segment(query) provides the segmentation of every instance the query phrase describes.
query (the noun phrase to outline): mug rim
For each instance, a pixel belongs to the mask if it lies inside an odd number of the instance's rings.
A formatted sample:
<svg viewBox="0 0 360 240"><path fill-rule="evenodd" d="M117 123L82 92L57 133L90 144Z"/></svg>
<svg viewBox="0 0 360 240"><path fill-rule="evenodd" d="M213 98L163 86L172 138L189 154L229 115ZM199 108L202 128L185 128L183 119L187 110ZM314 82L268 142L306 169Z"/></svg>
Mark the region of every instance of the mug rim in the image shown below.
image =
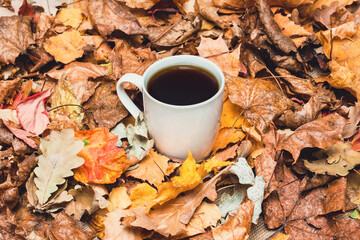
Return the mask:
<svg viewBox="0 0 360 240"><path fill-rule="evenodd" d="M143 93L147 95L150 99L161 105L172 108L176 108L183 109L200 107L209 103L216 99L223 93L225 85L225 77L220 67L211 61L205 58L199 56L191 55L176 55L161 59L157 61L147 68L143 75ZM157 70L157 72L163 69L170 66L183 65L195 66L203 68L213 74L219 84L219 88L217 92L210 98L202 102L194 104L186 105L176 105L165 103L156 99L150 95L147 89L147 83L150 77L156 72L152 73L153 69L157 67L163 63L169 60L169 58L173 59L177 59L178 61L182 60L183 61L190 58L190 59L202 61L206 66L190 64L183 63L179 64L172 64L161 67ZM216 77L220 75L220 78Z"/></svg>

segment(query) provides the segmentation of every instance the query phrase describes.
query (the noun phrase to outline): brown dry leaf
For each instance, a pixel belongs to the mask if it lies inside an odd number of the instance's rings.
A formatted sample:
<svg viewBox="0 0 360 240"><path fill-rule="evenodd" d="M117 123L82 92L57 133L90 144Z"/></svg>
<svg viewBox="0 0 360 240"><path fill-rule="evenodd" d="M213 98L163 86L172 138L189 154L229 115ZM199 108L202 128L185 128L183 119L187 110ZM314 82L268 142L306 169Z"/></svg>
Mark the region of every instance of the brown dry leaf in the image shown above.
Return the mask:
<svg viewBox="0 0 360 240"><path fill-rule="evenodd" d="M69 239L88 240L92 239L96 236L94 232L88 228L85 231L84 223L77 221L69 216L63 212L60 212L55 218L49 226L49 239Z"/></svg>
<svg viewBox="0 0 360 240"><path fill-rule="evenodd" d="M273 129L272 128L269 132L263 135L263 142L266 148L262 151L261 155L255 158L254 162L255 168L255 172L257 176L259 175L263 177L267 185L265 193L265 197L274 190L277 189L279 184L273 179L274 172L277 165L277 153L279 144L284 140L284 136L280 134Z"/></svg>
<svg viewBox="0 0 360 240"><path fill-rule="evenodd" d="M113 0L89 0L88 8L91 20L96 25L97 29L101 35L105 37L105 36L109 35L116 30L119 30L123 32L128 35L144 34L144 31L141 27L136 19L129 10L120 3Z"/></svg>
<svg viewBox="0 0 360 240"><path fill-rule="evenodd" d="M133 48L130 44L123 40L119 40L115 45L114 52L110 54L110 61L112 64L112 73L116 79L119 79L123 74L128 73L134 73L142 75L148 67L158 59L155 51L153 51L149 48Z"/></svg>
<svg viewBox="0 0 360 240"><path fill-rule="evenodd" d="M349 172L351 170L356 166L360 164L360 153L352 150L352 143L345 143L341 142L327 147L323 150L321 150L312 154L319 160L311 161L304 160L304 164L309 170L318 174L324 174L346 176Z"/></svg>
<svg viewBox="0 0 360 240"><path fill-rule="evenodd" d="M238 105L244 109L244 115L250 124L254 126L261 131L264 131L271 122L292 106L292 101L285 96L273 82L260 79L253 79L235 78L235 77L226 82L229 93L229 98L231 102Z"/></svg>
<svg viewBox="0 0 360 240"><path fill-rule="evenodd" d="M239 9L248 8L254 6L254 1L246 2L248 1L240 0L212 0L213 4L218 7L230 9ZM314 0L286 0L288 1L280 0L268 0L269 5L274 6L280 6L286 8L291 8L289 9L295 8L301 5L309 3L313 3Z"/></svg>
<svg viewBox="0 0 360 240"><path fill-rule="evenodd" d="M357 101L354 106L350 106L348 112L348 118L349 118L344 128L342 135L345 138L349 138L356 134L357 126L360 121L360 105Z"/></svg>
<svg viewBox="0 0 360 240"><path fill-rule="evenodd" d="M321 114L321 110L325 107L326 107L326 104L323 104L317 95L312 96L310 99L301 109L296 111L286 110L283 115L279 119L285 126L291 128L291 129L295 129L318 118Z"/></svg>
<svg viewBox="0 0 360 240"><path fill-rule="evenodd" d="M80 33L76 30L71 30L66 32L65 32L56 36L48 38L44 43L44 47L47 52L54 56L55 60L61 62L65 64L69 63L82 56L84 52L83 48L85 44L82 39Z"/></svg>
<svg viewBox="0 0 360 240"><path fill-rule="evenodd" d="M360 69L357 67L360 60L360 25L357 25L353 22L349 22L326 31L319 31L316 35L324 47L324 51L327 57L330 58L330 50L332 60L329 65L331 72L330 76L324 79L318 79L321 81L326 80L332 86L336 88L342 88L348 91L358 98L360 95ZM332 35L332 38L330 42L330 35Z"/></svg>
<svg viewBox="0 0 360 240"><path fill-rule="evenodd" d="M168 28L164 31L156 35L149 35L149 39L154 45L167 47L176 46L184 43L201 28L201 20L198 16L190 15L186 15L179 21L175 23Z"/></svg>
<svg viewBox="0 0 360 240"><path fill-rule="evenodd" d="M360 203L360 174L357 173L353 171L347 175L347 195L349 199L350 203L346 203L350 205L351 205L351 209L356 208ZM349 209L347 206L347 210Z"/></svg>
<svg viewBox="0 0 360 240"><path fill-rule="evenodd" d="M81 10L78 8L61 8L61 10L57 13L56 18L56 19L60 21L66 26L70 26L75 29L76 29L79 27L83 20L83 16Z"/></svg>
<svg viewBox="0 0 360 240"><path fill-rule="evenodd" d="M329 6L335 2L338 2L338 8L344 7L351 4L357 0L319 0L315 1L311 0L312 1L306 2L310 4L306 4L299 8L300 9L300 13L305 17L312 18L317 10L326 7L324 6Z"/></svg>
<svg viewBox="0 0 360 240"><path fill-rule="evenodd" d="M261 58L260 54L254 51L249 48L246 48L243 54L243 57L248 68L249 69L251 78L255 78L258 73L261 74L265 72L267 72L266 65Z"/></svg>
<svg viewBox="0 0 360 240"><path fill-rule="evenodd" d="M141 8L145 10L147 10L153 7L156 3L160 1L161 0L120 0L121 2L125 2L128 7L133 8Z"/></svg>
<svg viewBox="0 0 360 240"><path fill-rule="evenodd" d="M226 168L208 181L199 185L194 189L188 192L183 196L172 200L161 206L153 210L146 216L146 207L140 207L132 209L137 219L130 225L141 227L150 230L154 230L167 237L170 235L174 236L185 232L185 227L191 219L196 209L205 197L212 201L215 200L217 195L215 185L219 178L226 170ZM251 216L250 221L251 223Z"/></svg>
<svg viewBox="0 0 360 240"><path fill-rule="evenodd" d="M121 209L122 208L118 208L111 212L106 215L106 218L104 222L105 229L104 233L105 235L103 239L106 240L142 240L143 238L138 228L134 228L127 226L123 224L124 218L128 217L132 217L133 215L130 211Z"/></svg>
<svg viewBox="0 0 360 240"><path fill-rule="evenodd" d="M213 151L217 151L217 150L225 148L228 144L233 143L235 143L241 140L245 137L245 133L241 130L233 128L223 128L221 129L220 129L217 137L213 146L212 152Z"/></svg>
<svg viewBox="0 0 360 240"><path fill-rule="evenodd" d="M94 64L87 62L72 62L72 63L65 65L64 68L60 69L59 70L57 66L45 74L55 79L60 80L63 76L68 80L77 98L81 103L85 102L94 94L95 90L100 83L98 82L90 81L88 80L94 79L108 75L108 71L107 67Z"/></svg>
<svg viewBox="0 0 360 240"><path fill-rule="evenodd" d="M335 113L318 119L303 125L298 128L288 137L285 140L280 146L279 149L284 149L291 153L295 161L296 162L300 155L301 150L305 148L324 148L333 145L342 141L342 137L341 134L346 123L346 119Z"/></svg>
<svg viewBox="0 0 360 240"><path fill-rule="evenodd" d="M222 37L223 36L218 37L215 41L211 38L207 38L200 36L201 38L200 45L197 47L196 48L200 56L205 58L213 56L218 55L229 52L229 50L226 43Z"/></svg>
<svg viewBox="0 0 360 240"><path fill-rule="evenodd" d="M8 80L0 81L0 104L6 103L5 102L6 98L11 97L16 93L16 89L20 80L21 79L16 79L12 80Z"/></svg>
<svg viewBox="0 0 360 240"><path fill-rule="evenodd" d="M360 236L360 221L356 219L342 219L334 217L326 216L318 216L318 217L302 220L292 221L285 225L285 230L286 234L290 235L292 239L298 240L309 239L352 239L350 238L358 239Z"/></svg>
<svg viewBox="0 0 360 240"><path fill-rule="evenodd" d="M94 119L99 127L104 127L111 128L115 126L119 122L128 115L127 109L123 106L115 92L115 82L106 82L108 83L103 83L99 85L96 89L94 94L90 98L83 106L86 110L90 111L93 115Z"/></svg>
<svg viewBox="0 0 360 240"><path fill-rule="evenodd" d="M342 177L342 178L335 180L331 182L325 187L316 188L305 195L295 206L287 220L288 221L300 219L305 219L310 217L314 217L319 215L323 215L331 212L335 212L340 210L345 211L346 201L346 196L347 182L346 178Z"/></svg>
<svg viewBox="0 0 360 240"><path fill-rule="evenodd" d="M201 204L196 210L193 215L193 216L190 221L186 227L186 234L184 234L184 238L186 235L187 237L196 235L197 234L203 233L204 229L205 229L211 226L213 227L217 225L217 223L221 218L221 213L217 205L212 203L202 202Z"/></svg>
<svg viewBox="0 0 360 240"><path fill-rule="evenodd" d="M1 65L6 64L13 63L14 65L16 59L20 53L24 53L28 46L35 43L31 29L31 18L27 17L17 16L12 16L10 17L0 17L0 63Z"/></svg>
<svg viewBox="0 0 360 240"><path fill-rule="evenodd" d="M218 65L225 74L226 76L224 77L234 76L232 77L237 77L242 69L243 65L240 61L240 49L240 45L230 53L227 53L215 56L210 57L206 58Z"/></svg>
<svg viewBox="0 0 360 240"><path fill-rule="evenodd" d="M269 6L266 0L256 0L256 4L255 4L259 12L259 17L264 26L266 32L269 37L278 49L279 49L285 53L288 54L292 52L297 52L297 49L295 43L287 36L282 33L280 28L279 26L274 19Z"/></svg>
<svg viewBox="0 0 360 240"><path fill-rule="evenodd" d="M251 200L247 199L242 202L239 206L237 211L232 215L230 215L226 223L216 228L212 229L214 240L230 240L247 239L250 232L251 224L252 217L254 209L254 204Z"/></svg>
<svg viewBox="0 0 360 240"><path fill-rule="evenodd" d="M319 91L313 84L311 80L306 78L301 78L294 76L288 71L285 69L279 68L275 68L276 72L281 76L284 76L280 79L284 82L285 82L292 92L293 92L304 95L305 94L311 96L318 94L320 94L316 92Z"/></svg>
<svg viewBox="0 0 360 240"><path fill-rule="evenodd" d="M132 177L140 179L144 181L148 181L151 184L157 185L163 181L165 175L172 174L168 170L170 167L168 163L169 159L169 158L154 151L154 149L151 149L150 153L140 162L138 167L135 169L127 172L125 176L132 176Z"/></svg>
<svg viewBox="0 0 360 240"><path fill-rule="evenodd" d="M291 14L287 12L286 11L283 15L280 11L279 13L275 13L274 18L280 29L282 34L290 38L295 44L298 49L308 38L308 37L313 34L310 32L301 25L295 23L291 18ZM279 8L275 8L276 11Z"/></svg>
<svg viewBox="0 0 360 240"><path fill-rule="evenodd" d="M218 13L219 8L213 6L212 1L213 0L196 0L194 6L196 11L206 19L214 23L218 26L224 29L225 28L226 28L228 24L225 22L223 20L218 14L217 11Z"/></svg>

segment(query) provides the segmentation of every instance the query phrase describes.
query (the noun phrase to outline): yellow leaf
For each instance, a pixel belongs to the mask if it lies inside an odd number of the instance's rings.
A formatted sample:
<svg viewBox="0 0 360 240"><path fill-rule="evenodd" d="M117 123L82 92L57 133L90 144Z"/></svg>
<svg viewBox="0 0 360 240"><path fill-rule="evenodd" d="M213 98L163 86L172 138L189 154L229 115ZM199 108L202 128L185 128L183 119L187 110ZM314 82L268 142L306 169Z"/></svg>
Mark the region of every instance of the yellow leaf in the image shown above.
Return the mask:
<svg viewBox="0 0 360 240"><path fill-rule="evenodd" d="M237 142L241 140L245 137L245 134L241 130L233 128L234 129L228 128L221 128L219 132L212 149L214 151L225 148L228 144Z"/></svg>
<svg viewBox="0 0 360 240"><path fill-rule="evenodd" d="M225 102L223 103L223 107L220 124L220 128L230 128L233 126L234 128L238 128L242 125L245 118L242 115L240 118L239 115L243 112L243 111L241 107L235 104L231 103L231 101L227 98ZM235 120L239 117L239 118L237 121ZM234 123L234 127L233 125Z"/></svg>
<svg viewBox="0 0 360 240"><path fill-rule="evenodd" d="M134 187L129 197L132 203L131 207L136 207L145 205L157 195L157 191L147 183L140 183L142 184L138 184L135 188Z"/></svg>
<svg viewBox="0 0 360 240"><path fill-rule="evenodd" d="M83 48L85 45L80 34L77 30L71 30L50 38L45 41L44 47L47 52L54 56L55 60L61 62L65 64L69 63L82 56L84 52Z"/></svg>
<svg viewBox="0 0 360 240"><path fill-rule="evenodd" d="M65 77L59 79L59 80L54 93L51 98L51 107L54 108L65 105L69 104L74 105L79 105L79 106L66 106L59 108L50 111L50 120L54 120L58 114L67 116L80 127L82 127L82 122L84 114L81 108L80 109L81 104L80 100L77 99L75 94L70 83Z"/></svg>
<svg viewBox="0 0 360 240"><path fill-rule="evenodd" d="M210 172L214 170L215 168L227 166L228 165L233 163L226 161L220 161L216 160L216 158L215 156L213 157L209 160L203 163L205 171L208 172Z"/></svg>
<svg viewBox="0 0 360 240"><path fill-rule="evenodd" d="M185 162L179 167L180 175L172 178L172 182L174 186L174 187L183 188L185 192L186 191L192 189L198 185L201 182L202 178L198 173L196 170L197 169L197 165L195 160L191 154L190 150L187 158Z"/></svg>
<svg viewBox="0 0 360 240"><path fill-rule="evenodd" d="M290 237L290 235L286 235L282 233L277 234L274 238L270 239L272 240L288 240Z"/></svg>
<svg viewBox="0 0 360 240"><path fill-rule="evenodd" d="M108 198L109 204L107 207L107 209L111 212L115 210L116 208L120 208L125 209L131 205L131 201L127 193L127 189L124 187L120 187L116 188L113 188L109 195L109 200Z"/></svg>
<svg viewBox="0 0 360 240"><path fill-rule="evenodd" d="M76 8L62 8L56 16L56 19L60 20L65 26L70 26L76 29L79 27L83 20L83 17L80 9Z"/></svg>

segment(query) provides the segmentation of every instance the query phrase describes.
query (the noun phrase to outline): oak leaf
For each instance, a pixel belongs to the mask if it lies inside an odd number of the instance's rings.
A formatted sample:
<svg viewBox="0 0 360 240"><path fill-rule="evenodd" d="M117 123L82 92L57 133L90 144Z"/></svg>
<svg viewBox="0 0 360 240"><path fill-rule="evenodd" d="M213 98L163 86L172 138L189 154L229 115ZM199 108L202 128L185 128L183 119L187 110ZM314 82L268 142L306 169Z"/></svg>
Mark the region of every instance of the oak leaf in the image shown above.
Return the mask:
<svg viewBox="0 0 360 240"><path fill-rule="evenodd" d="M95 79L105 76L109 73L107 67L102 66L98 65L88 62L73 62L63 67L65 68L59 69L56 67L46 73L46 74L52 78L59 80L62 78L66 78L66 79L70 84L72 89L75 94L77 99L82 103L88 100L94 93L97 87L100 83L92 81L88 81L91 79Z"/></svg>
<svg viewBox="0 0 360 240"><path fill-rule="evenodd" d="M345 119L339 115L335 113L319 119L313 121L303 125L298 128L289 136L285 140L278 148L283 149L289 151L292 155L295 161L299 158L301 150L305 148L324 148L333 145L342 141L342 137L341 134L346 123Z"/></svg>
<svg viewBox="0 0 360 240"><path fill-rule="evenodd" d="M0 64L4 64L15 63L15 59L20 55L18 54L25 52L30 45L35 43L31 29L31 17L13 16L10 17L1 17L0 20L0 53Z"/></svg>
<svg viewBox="0 0 360 240"><path fill-rule="evenodd" d="M57 13L56 18L57 20L61 21L64 25L69 26L70 26L75 29L76 29L79 27L83 20L83 16L81 10L78 8L61 8L59 12Z"/></svg>
<svg viewBox="0 0 360 240"><path fill-rule="evenodd" d="M104 37L111 34L114 30L119 30L123 32L128 35L142 34L145 32L141 27L136 19L133 14L120 3L113 0L90 0L89 3L88 8L91 20L94 22L100 34Z"/></svg>
<svg viewBox="0 0 360 240"><path fill-rule="evenodd" d="M160 183L164 180L164 176L172 173L167 170L170 169L170 165L168 164L169 158L154 151L154 149L151 149L148 155L140 162L138 167L135 169L127 172L125 176L132 176L132 177L140 179L144 181L148 181L151 185L152 184L156 185Z"/></svg>
<svg viewBox="0 0 360 240"><path fill-rule="evenodd" d="M45 102L49 97L51 93L51 89L49 89L44 91L37 94L31 96L23 100L17 105L16 109L20 124L25 130L33 134L38 135L42 133L46 128L49 123L50 123L49 116L45 108Z"/></svg>
<svg viewBox="0 0 360 240"><path fill-rule="evenodd" d="M40 142L40 149L42 153L39 157L38 165L34 170L36 177L34 180L35 184L38 189L36 192L40 204L45 204L53 192L57 190L59 185L65 183L65 178L73 175L72 169L76 168L83 164L84 160L80 157L76 156L84 146L83 142L74 139L74 131L70 129L64 129L60 132L51 132L49 136L49 140L41 139Z"/></svg>
<svg viewBox="0 0 360 240"><path fill-rule="evenodd" d="M131 163L126 157L124 150L116 147L117 136L109 132L109 129L105 128L98 128L87 130L75 132L75 139L83 141L87 139L87 144L77 155L85 160L84 164L76 169L74 177L76 180L85 183L95 183L97 184L114 183L131 164Z"/></svg>
<svg viewBox="0 0 360 240"><path fill-rule="evenodd" d="M237 211L234 215L229 217L229 218L225 224L218 227L212 229L213 236L215 240L220 240L225 239L232 240L243 239L247 239L250 232L252 215L253 215L254 204L250 199L246 199L243 203L239 205Z"/></svg>
<svg viewBox="0 0 360 240"><path fill-rule="evenodd" d="M256 126L260 131L264 131L269 124L277 117L292 106L292 101L285 96L273 82L260 79L251 79L235 78L235 77L226 82L229 93L229 98L231 102L238 105L244 109L244 115L251 125Z"/></svg>
<svg viewBox="0 0 360 240"><path fill-rule="evenodd" d="M84 52L83 48L85 44L82 39L80 33L76 30L71 30L49 38L45 41L44 46L45 50L53 56L54 56L55 60L61 62L65 64L69 63L82 56Z"/></svg>
<svg viewBox="0 0 360 240"><path fill-rule="evenodd" d="M344 143L340 142L331 146L329 146L324 149L312 154L319 160L310 161L304 160L305 165L309 170L318 174L324 174L346 176L352 168L360 164L360 153L355 151L351 149L352 147L351 143Z"/></svg>
<svg viewBox="0 0 360 240"><path fill-rule="evenodd" d="M141 227L150 230L154 230L167 237L170 235L174 236L185 232L185 227L190 221L197 208L205 197L212 201L215 200L217 195L215 185L219 179L219 178L226 170L226 168L220 172L208 181L204 183L202 183L192 190L188 192L183 196L175 199L153 210L148 214L146 214L146 207L140 207L132 209L137 219L130 225Z"/></svg>

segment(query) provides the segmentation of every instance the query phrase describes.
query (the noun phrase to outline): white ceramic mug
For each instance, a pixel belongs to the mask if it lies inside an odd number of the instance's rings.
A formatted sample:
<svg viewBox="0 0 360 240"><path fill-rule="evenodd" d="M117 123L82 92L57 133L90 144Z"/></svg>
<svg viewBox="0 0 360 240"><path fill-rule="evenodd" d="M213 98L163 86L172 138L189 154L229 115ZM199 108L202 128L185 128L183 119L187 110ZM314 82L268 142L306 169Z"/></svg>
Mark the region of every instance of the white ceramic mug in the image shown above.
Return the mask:
<svg viewBox="0 0 360 240"><path fill-rule="evenodd" d="M145 118L150 136L154 139L156 149L161 153L165 155L181 159L186 159L189 149L196 160L204 159L211 151L218 132L222 109L225 80L224 76L220 68L215 64L207 59L196 56L188 55L179 55L162 59L151 65L145 72L143 76L131 73L126 74L120 78L117 84L117 93L122 103L135 118L139 115L140 111L128 96L122 86L122 82L129 82L135 84L143 94L144 112ZM164 103L154 98L148 93L147 86L148 80L156 73L165 68L177 65L189 65L199 67L204 69L211 73L217 80L219 85L219 89L217 93L209 99L200 103L196 104L181 106Z"/></svg>

